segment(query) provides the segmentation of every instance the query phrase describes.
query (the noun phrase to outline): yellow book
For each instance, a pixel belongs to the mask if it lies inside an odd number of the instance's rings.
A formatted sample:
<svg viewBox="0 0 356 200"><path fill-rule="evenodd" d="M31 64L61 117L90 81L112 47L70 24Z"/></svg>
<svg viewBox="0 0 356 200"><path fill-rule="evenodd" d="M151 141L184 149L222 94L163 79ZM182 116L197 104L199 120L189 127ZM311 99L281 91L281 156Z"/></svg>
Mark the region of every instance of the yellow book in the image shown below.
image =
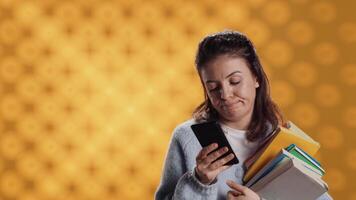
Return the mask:
<svg viewBox="0 0 356 200"><path fill-rule="evenodd" d="M272 137L267 144L262 147L261 152L256 154L260 154L260 155L253 164L250 165L247 170L243 179L245 183L249 181L259 170L279 153L282 149L287 147L291 144L295 144L309 154L309 155L314 156L320 147L320 144L314 140L295 125L289 121L289 128L280 127Z"/></svg>

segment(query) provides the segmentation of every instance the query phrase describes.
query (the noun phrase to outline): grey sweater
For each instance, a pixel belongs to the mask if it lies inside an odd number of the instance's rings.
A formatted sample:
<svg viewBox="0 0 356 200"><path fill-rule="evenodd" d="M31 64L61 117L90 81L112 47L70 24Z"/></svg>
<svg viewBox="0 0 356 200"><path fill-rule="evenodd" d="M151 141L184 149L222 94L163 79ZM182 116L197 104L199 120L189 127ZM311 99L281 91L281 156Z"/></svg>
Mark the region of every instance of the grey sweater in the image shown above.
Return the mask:
<svg viewBox="0 0 356 200"><path fill-rule="evenodd" d="M226 185L226 180L230 179L242 185L242 179L245 172L241 162L238 164L232 166L219 174L216 181L210 185L204 185L197 179L194 173L194 169L196 164L196 156L202 148L195 136L190 126L196 122L193 120L189 120L176 127L174 131L170 143L169 149L166 157L160 184L155 194L155 200L166 200L170 199L179 200L188 200L192 199L197 200L201 199L210 200L219 200L226 199L226 195L230 188ZM316 200L328 200L333 199L326 193Z"/></svg>

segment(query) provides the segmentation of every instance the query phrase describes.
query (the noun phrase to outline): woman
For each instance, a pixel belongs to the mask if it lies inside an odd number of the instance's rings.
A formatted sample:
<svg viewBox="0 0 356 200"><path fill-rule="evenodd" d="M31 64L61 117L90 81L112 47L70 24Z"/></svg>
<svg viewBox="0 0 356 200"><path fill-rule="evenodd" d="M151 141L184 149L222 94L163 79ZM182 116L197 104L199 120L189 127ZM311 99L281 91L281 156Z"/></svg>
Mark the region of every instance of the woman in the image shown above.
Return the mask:
<svg viewBox="0 0 356 200"><path fill-rule="evenodd" d="M193 114L193 119L185 122L178 126L174 131L166 158L161 182L155 195L155 199L236 199L257 200L261 198L250 189L241 185L243 176L245 172L244 162L255 153L259 146L278 126L285 124L284 118L270 97L268 80L251 41L239 32L227 31L208 36L201 41L198 48L195 64L204 89L205 99L203 103L197 107ZM190 126L193 124L212 120L218 121L225 133L228 140L240 162L235 165L229 166L223 165L232 159L235 155L231 154L218 158L227 152L226 147L219 147L214 143L202 149ZM317 199L330 199L329 195L325 194Z"/></svg>

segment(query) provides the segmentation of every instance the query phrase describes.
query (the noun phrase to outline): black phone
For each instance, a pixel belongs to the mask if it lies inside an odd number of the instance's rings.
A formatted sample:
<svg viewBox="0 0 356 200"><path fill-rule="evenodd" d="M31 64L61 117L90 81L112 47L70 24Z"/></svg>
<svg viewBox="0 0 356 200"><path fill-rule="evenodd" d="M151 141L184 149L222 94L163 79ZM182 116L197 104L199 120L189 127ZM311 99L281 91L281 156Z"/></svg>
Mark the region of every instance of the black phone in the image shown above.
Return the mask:
<svg viewBox="0 0 356 200"><path fill-rule="evenodd" d="M217 159L217 160L233 152L234 156L235 157L224 165L230 165L237 164L240 162L239 161L231 147L221 127L217 121L209 121L211 122L207 122L191 125L191 127L194 133L202 147L205 147L213 143L217 143L219 148L223 147L227 147L228 148L228 152L227 152L223 155Z"/></svg>

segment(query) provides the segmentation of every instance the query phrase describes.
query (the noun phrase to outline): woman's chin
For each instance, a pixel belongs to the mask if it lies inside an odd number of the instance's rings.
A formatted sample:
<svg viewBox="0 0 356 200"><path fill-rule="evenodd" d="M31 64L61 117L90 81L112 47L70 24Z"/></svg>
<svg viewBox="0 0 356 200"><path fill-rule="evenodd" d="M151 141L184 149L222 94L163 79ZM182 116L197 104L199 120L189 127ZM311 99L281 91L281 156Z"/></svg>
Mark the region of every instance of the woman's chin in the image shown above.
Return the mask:
<svg viewBox="0 0 356 200"><path fill-rule="evenodd" d="M226 120L233 121L239 121L237 120L241 119L241 113L239 112L225 112L223 115L223 116Z"/></svg>

